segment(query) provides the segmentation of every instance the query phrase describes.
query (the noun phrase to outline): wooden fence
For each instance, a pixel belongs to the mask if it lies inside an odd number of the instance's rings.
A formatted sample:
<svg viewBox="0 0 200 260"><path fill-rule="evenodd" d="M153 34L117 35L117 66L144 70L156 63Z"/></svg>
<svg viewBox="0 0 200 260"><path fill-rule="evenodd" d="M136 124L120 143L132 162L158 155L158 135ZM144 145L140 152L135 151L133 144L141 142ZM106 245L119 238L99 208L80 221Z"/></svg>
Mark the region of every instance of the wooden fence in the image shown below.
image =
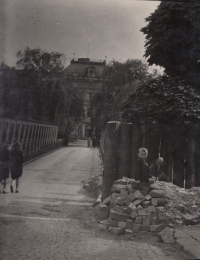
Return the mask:
<svg viewBox="0 0 200 260"><path fill-rule="evenodd" d="M15 118L0 118L0 143L6 143L12 145L14 141L20 142L22 149L24 157L25 162L30 161L57 148L62 146L62 140L57 140L57 133L58 129L56 125L51 124L43 122L25 119Z"/></svg>
<svg viewBox="0 0 200 260"><path fill-rule="evenodd" d="M112 121L107 123L102 129L101 136L100 148L103 164L104 172L102 192L103 199L109 196L112 184L114 180L122 178L123 176L131 178L135 178L135 162L137 158L137 152L140 147L145 147L148 149L149 153L147 160L151 165L152 161L160 156L164 158L164 164L160 167L155 166L152 174L156 177L163 172L169 181L181 187L189 188L192 186L200 186L200 132L199 125L196 129L196 134L193 135L194 142L187 140L183 142L179 140L172 141L168 136L161 136L157 133L153 131L138 131L134 125ZM191 173L192 177L192 183L191 180Z"/></svg>

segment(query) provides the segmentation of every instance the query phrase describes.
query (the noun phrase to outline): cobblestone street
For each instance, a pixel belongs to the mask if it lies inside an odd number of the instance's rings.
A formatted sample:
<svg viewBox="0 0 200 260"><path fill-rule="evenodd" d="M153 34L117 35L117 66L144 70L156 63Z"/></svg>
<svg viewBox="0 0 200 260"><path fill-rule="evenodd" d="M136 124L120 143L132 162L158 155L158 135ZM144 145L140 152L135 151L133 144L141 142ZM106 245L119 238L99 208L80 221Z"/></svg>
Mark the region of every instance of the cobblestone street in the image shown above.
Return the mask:
<svg viewBox="0 0 200 260"><path fill-rule="evenodd" d="M159 243L157 237L150 235L144 235L134 239L125 236L119 237L110 234L106 231L101 231L96 223L94 210L91 206L94 199L85 192L82 188L81 181L88 179L91 176L97 175L101 170L101 166L98 149L86 148L86 141L78 141L77 143L60 149L24 166L24 170L20 182L19 193L10 193L9 188L9 179L7 187L7 194L0 194L0 259L3 260L64 260L83 259L87 260L122 259L138 259L185 260L189 258L181 249L178 245L166 245Z"/></svg>

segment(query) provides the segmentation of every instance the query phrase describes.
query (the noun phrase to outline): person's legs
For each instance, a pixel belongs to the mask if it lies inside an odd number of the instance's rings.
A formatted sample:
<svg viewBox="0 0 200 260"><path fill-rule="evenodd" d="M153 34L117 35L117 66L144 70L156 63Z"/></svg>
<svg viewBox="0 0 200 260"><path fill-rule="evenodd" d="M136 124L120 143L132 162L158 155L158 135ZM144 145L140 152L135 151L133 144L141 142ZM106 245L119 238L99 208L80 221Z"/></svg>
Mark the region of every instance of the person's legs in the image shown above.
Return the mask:
<svg viewBox="0 0 200 260"><path fill-rule="evenodd" d="M5 189L6 191L6 179L3 179L2 183L3 185L3 193L6 193Z"/></svg>
<svg viewBox="0 0 200 260"><path fill-rule="evenodd" d="M18 191L19 183L19 178L17 178L16 181L16 193L20 192Z"/></svg>
<svg viewBox="0 0 200 260"><path fill-rule="evenodd" d="M15 182L15 179L12 179L11 181L10 190L13 194L13 186Z"/></svg>

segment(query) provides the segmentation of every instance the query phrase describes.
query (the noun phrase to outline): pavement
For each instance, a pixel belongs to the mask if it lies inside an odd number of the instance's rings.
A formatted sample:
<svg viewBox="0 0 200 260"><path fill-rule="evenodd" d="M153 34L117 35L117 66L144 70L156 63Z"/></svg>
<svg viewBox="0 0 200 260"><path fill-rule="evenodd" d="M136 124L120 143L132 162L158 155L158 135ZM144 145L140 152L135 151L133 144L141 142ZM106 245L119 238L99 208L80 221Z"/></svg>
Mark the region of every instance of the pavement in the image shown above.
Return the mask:
<svg viewBox="0 0 200 260"><path fill-rule="evenodd" d="M153 234L144 234L131 239L129 236L115 236L106 231L102 231L96 221L95 212L92 206L95 199L82 188L82 181L86 180L100 173L102 168L98 148L87 148L87 141L79 141L75 144L70 143L68 147L64 147L28 164L24 166L22 177L20 179L19 193L10 193L8 184L7 189L8 194L0 194L0 260L79 260L116 260L120 259L139 260L182 260L193 259L196 248L191 254L191 249L194 249L196 244L186 247L187 252L183 251L180 242L183 237L177 238L177 243L172 245L160 243L157 236ZM193 239L198 235L188 234Z"/></svg>
<svg viewBox="0 0 200 260"><path fill-rule="evenodd" d="M192 257L189 259L200 259L200 227L196 226L191 227L191 226L187 227L180 227L177 229L175 229L175 234L174 234L176 241L176 243L182 247L184 251L188 253Z"/></svg>

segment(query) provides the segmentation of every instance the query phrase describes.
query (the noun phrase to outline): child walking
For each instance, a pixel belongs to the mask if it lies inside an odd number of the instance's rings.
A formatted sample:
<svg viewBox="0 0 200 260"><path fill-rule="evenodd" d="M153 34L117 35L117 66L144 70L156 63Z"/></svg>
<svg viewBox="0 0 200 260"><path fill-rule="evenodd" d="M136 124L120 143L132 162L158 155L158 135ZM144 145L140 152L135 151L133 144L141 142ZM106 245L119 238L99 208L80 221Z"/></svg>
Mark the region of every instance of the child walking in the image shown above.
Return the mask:
<svg viewBox="0 0 200 260"><path fill-rule="evenodd" d="M6 144L4 144L1 149L0 154L0 187L2 184L3 188L3 192L1 192L5 194L7 193L6 190L6 179L9 178L9 171L10 157L10 153L8 147L8 145ZM1 186L0 188L0 193L1 191Z"/></svg>
<svg viewBox="0 0 200 260"><path fill-rule="evenodd" d="M13 187L14 183L16 184L16 188L15 192L17 193L19 192L18 187L19 189L19 179L22 175L23 167L23 154L21 150L21 146L19 142L15 142L12 147L11 152L11 177L12 179L10 187L10 190L13 194Z"/></svg>

